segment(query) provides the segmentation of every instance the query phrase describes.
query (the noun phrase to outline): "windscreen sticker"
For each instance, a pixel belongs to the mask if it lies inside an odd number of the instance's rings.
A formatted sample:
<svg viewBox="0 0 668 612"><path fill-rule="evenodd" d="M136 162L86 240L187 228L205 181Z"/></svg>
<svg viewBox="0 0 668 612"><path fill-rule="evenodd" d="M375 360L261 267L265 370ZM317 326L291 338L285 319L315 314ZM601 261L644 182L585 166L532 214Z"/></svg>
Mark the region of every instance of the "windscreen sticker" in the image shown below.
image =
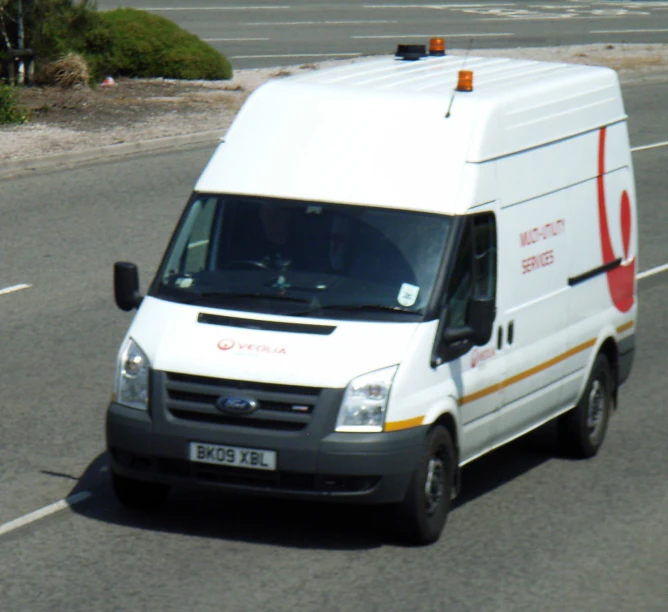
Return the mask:
<svg viewBox="0 0 668 612"><path fill-rule="evenodd" d="M419 287L408 283L402 283L397 299L398 302L401 306L408 307L412 306L416 303L419 291Z"/></svg>
<svg viewBox="0 0 668 612"><path fill-rule="evenodd" d="M191 277L181 277L177 279L176 278L175 284L177 287L182 288L188 288L192 286L194 281L195 280Z"/></svg>

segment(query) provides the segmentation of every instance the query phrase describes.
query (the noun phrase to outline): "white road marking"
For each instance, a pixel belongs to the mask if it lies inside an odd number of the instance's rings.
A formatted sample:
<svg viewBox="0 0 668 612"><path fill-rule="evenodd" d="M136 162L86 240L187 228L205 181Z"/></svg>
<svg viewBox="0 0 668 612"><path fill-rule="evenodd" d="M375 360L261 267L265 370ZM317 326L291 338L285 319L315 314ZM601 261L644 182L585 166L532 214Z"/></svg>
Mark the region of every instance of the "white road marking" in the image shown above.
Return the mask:
<svg viewBox="0 0 668 612"><path fill-rule="evenodd" d="M352 57L361 55L361 53L302 53L300 54L282 54L260 55L241 55L231 56L232 59L260 59L283 58L293 58L316 57Z"/></svg>
<svg viewBox="0 0 668 612"><path fill-rule="evenodd" d="M469 4L379 4L381 5L375 4L364 5L364 8L371 9L385 9L389 8L396 9L418 9L422 8L429 9L471 8L491 7L506 6L516 6L516 3L471 3Z"/></svg>
<svg viewBox="0 0 668 612"><path fill-rule="evenodd" d="M357 39L390 39L413 38L427 38L437 36L442 36L447 39L458 38L470 38L493 37L515 36L515 33L466 33L442 35L430 34L422 34L383 35L354 35L350 38Z"/></svg>
<svg viewBox="0 0 668 612"><path fill-rule="evenodd" d="M161 12L194 11L248 11L271 10L288 10L292 8L291 6L279 5L268 5L266 6L229 6L207 7L170 7L152 8L144 9L148 12Z"/></svg>
<svg viewBox="0 0 668 612"><path fill-rule="evenodd" d="M668 141L662 141L664 142L660 142L652 144L641 146L639 146L631 148L631 152L636 152L646 150L663 147L668 146Z"/></svg>
<svg viewBox="0 0 668 612"><path fill-rule="evenodd" d="M549 21L562 20L575 21L599 19L602 16L594 15L577 15L570 13L566 15L535 14L525 15L515 15L515 14L496 17L487 17L483 15L485 23L496 22L500 22L507 23L514 20L527 22L534 21Z"/></svg>
<svg viewBox="0 0 668 612"><path fill-rule="evenodd" d="M616 34L639 33L663 33L668 32L668 29L629 29L607 30L590 30L589 33L592 34Z"/></svg>
<svg viewBox="0 0 668 612"><path fill-rule="evenodd" d="M258 41L269 41L271 38L261 37L243 37L241 38L209 38L201 39L205 42L237 42Z"/></svg>
<svg viewBox="0 0 668 612"><path fill-rule="evenodd" d="M664 272L668 271L668 264L664 264L637 274L636 277L639 280ZM636 152L651 149L668 146L668 141L665 141L656 143L642 146L630 148L632 152Z"/></svg>
<svg viewBox="0 0 668 612"><path fill-rule="evenodd" d="M636 277L639 281L647 277L655 275L664 272L668 271L668 264L664 264L637 274Z"/></svg>
<svg viewBox="0 0 668 612"><path fill-rule="evenodd" d="M3 289L0 289L0 295L4 295L9 294L25 289L29 288L33 285L27 284L19 284L13 286L7 287Z"/></svg>
<svg viewBox="0 0 668 612"><path fill-rule="evenodd" d="M17 529L63 510L83 501L91 497L91 492L83 491L64 499L49 505L6 523L0 525L0 536L4 535Z"/></svg>
<svg viewBox="0 0 668 612"><path fill-rule="evenodd" d="M640 1L622 2L607 2L607 4L618 4L623 7L631 9L640 8L650 8L654 9L659 8L659 9L668 7L668 2L665 2L653 0L649 0L645 2Z"/></svg>
<svg viewBox="0 0 668 612"><path fill-rule="evenodd" d="M397 20L347 20L333 21L307 21L273 22L249 22L238 25L249 26L290 26L313 25L363 25L386 24L395 24L400 22Z"/></svg>

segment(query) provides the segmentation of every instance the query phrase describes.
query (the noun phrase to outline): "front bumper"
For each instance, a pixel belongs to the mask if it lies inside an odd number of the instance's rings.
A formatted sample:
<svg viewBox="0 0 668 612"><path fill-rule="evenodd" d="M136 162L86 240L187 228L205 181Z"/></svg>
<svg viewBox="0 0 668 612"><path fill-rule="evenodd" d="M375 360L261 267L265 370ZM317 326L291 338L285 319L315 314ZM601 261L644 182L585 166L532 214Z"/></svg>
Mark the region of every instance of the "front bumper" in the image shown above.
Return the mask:
<svg viewBox="0 0 668 612"><path fill-rule="evenodd" d="M165 399L160 392L152 395L151 410L147 412L131 409L113 402L108 406L106 422L106 437L112 468L119 475L135 479L172 485L191 483L213 486L225 491L285 498L311 499L370 504L392 503L402 500L423 449L426 427L421 427L395 432L368 434L337 433L333 430L343 391L324 389L320 394L310 423L299 431L282 431L179 419L167 408ZM189 445L190 441L276 451L277 455L276 471L269 471L220 466L189 461ZM154 380L153 389L162 389L164 385L156 385Z"/></svg>

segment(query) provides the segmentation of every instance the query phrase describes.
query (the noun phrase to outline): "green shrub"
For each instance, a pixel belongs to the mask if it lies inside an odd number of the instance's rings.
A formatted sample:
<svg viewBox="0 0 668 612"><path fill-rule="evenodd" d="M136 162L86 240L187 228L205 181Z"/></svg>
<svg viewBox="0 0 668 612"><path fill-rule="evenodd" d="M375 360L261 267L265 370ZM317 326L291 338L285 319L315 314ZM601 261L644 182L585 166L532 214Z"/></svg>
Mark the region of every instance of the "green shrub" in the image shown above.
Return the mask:
<svg viewBox="0 0 668 612"><path fill-rule="evenodd" d="M0 83L0 125L15 124L20 124L25 123L28 119L28 111L20 105L18 101L15 88L10 85Z"/></svg>
<svg viewBox="0 0 668 612"><path fill-rule="evenodd" d="M218 51L192 34L165 18L142 11L128 8L124 8L100 14L104 23L111 33L112 47L99 63L101 68L106 65L107 72L123 76L154 77L189 79L229 79L232 75L232 68L227 59Z"/></svg>
<svg viewBox="0 0 668 612"><path fill-rule="evenodd" d="M42 0L32 3L27 15L26 31L28 35L28 45L35 50L40 62L45 64L60 58L72 52L82 55L87 60L104 53L111 47L111 35L101 15L95 11L95 4L90 0L84 0L76 3L72 0Z"/></svg>
<svg viewBox="0 0 668 612"><path fill-rule="evenodd" d="M215 49L192 34L182 29L168 19L135 9L119 9L109 12L96 13L94 0L40 0L30 3L26 16L26 45L36 50L38 74L44 74L40 69L70 53L81 55L87 63L92 79L98 81L108 75L194 79L227 79L232 77L232 69L227 59Z"/></svg>

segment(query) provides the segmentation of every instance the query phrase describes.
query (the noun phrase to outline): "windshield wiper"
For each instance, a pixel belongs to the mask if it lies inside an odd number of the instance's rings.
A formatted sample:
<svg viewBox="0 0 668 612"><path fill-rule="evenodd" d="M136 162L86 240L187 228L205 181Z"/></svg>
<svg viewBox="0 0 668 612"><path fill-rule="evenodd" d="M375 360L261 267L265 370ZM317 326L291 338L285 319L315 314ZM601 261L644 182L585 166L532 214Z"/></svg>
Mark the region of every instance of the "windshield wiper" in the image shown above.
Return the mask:
<svg viewBox="0 0 668 612"><path fill-rule="evenodd" d="M328 311L333 310L353 312L355 311L378 312L384 312L400 314L407 314L420 316L422 313L418 311L412 310L398 306L392 306L380 304L328 304L324 305L318 305L307 311L290 314L297 316L313 314L322 311Z"/></svg>
<svg viewBox="0 0 668 612"><path fill-rule="evenodd" d="M273 294L257 292L225 292L220 291L216 292L202 292L198 293L186 292L179 293L175 292L169 292L170 297L178 299L184 303L209 303L213 302L217 303L222 302L228 299L265 299L306 304L310 304L312 300L302 298L278 294Z"/></svg>

